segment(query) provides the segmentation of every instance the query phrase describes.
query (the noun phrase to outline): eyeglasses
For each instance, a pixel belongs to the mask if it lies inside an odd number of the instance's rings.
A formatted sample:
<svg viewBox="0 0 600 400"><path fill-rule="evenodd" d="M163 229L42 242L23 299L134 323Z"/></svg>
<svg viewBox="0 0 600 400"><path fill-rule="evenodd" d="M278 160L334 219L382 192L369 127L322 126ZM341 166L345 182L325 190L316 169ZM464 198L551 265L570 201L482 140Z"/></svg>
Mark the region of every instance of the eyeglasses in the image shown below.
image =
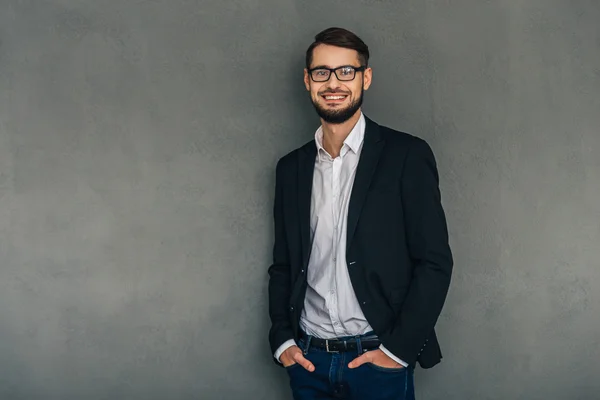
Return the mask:
<svg viewBox="0 0 600 400"><path fill-rule="evenodd" d="M339 81L351 81L355 78L356 72L360 72L365 70L367 68L364 66L357 67L351 66L341 66L334 69L323 67L318 67L308 70L312 80L316 82L324 82L329 80L331 76L331 72L334 72L336 76Z"/></svg>

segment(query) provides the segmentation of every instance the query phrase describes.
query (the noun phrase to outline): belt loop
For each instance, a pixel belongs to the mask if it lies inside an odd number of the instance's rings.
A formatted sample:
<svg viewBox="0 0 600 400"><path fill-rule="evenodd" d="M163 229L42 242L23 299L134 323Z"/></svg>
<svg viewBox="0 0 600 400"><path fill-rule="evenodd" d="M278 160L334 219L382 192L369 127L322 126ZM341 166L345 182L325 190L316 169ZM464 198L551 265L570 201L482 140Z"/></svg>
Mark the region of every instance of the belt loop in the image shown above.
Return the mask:
<svg viewBox="0 0 600 400"><path fill-rule="evenodd" d="M359 357L362 353L363 353L361 340L360 336L356 336L357 349Z"/></svg>
<svg viewBox="0 0 600 400"><path fill-rule="evenodd" d="M303 355L306 356L308 352L310 346L311 338L312 340L312 335L307 335L306 341L303 352Z"/></svg>

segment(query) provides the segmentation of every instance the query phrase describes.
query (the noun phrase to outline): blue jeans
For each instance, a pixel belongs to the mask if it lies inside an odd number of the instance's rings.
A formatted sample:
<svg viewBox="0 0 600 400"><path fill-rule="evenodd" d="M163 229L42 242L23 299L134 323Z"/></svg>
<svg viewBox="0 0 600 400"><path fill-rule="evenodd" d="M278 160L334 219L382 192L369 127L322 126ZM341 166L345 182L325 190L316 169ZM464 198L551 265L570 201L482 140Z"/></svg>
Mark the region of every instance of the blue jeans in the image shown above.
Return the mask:
<svg viewBox="0 0 600 400"><path fill-rule="evenodd" d="M315 371L309 372L297 363L286 368L289 376L294 400L316 400L333 399L356 400L414 400L414 371L413 367L403 368L383 368L370 363L366 363L355 369L348 368L348 363L359 355L359 352L348 352L332 353L310 346L310 339L301 339L298 344L304 355L315 367Z"/></svg>

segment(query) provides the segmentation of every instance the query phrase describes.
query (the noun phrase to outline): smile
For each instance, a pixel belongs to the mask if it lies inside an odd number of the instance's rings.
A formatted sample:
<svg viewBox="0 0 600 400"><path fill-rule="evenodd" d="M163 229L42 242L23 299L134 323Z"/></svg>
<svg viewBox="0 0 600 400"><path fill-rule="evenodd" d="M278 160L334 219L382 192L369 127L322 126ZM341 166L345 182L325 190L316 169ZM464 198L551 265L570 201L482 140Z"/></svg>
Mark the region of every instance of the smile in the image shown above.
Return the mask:
<svg viewBox="0 0 600 400"><path fill-rule="evenodd" d="M324 95L323 98L329 101L343 100L348 96L346 95Z"/></svg>

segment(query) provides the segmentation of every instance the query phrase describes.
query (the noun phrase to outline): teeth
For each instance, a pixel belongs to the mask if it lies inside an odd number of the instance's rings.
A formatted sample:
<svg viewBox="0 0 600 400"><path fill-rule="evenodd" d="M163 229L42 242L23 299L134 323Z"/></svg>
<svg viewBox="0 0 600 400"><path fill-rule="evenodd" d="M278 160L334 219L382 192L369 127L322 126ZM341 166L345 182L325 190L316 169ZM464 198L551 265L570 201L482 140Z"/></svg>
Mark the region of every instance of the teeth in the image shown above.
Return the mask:
<svg viewBox="0 0 600 400"><path fill-rule="evenodd" d="M328 99L330 100L332 99L336 100L337 99L342 99L346 97L344 96L325 96L327 100Z"/></svg>

